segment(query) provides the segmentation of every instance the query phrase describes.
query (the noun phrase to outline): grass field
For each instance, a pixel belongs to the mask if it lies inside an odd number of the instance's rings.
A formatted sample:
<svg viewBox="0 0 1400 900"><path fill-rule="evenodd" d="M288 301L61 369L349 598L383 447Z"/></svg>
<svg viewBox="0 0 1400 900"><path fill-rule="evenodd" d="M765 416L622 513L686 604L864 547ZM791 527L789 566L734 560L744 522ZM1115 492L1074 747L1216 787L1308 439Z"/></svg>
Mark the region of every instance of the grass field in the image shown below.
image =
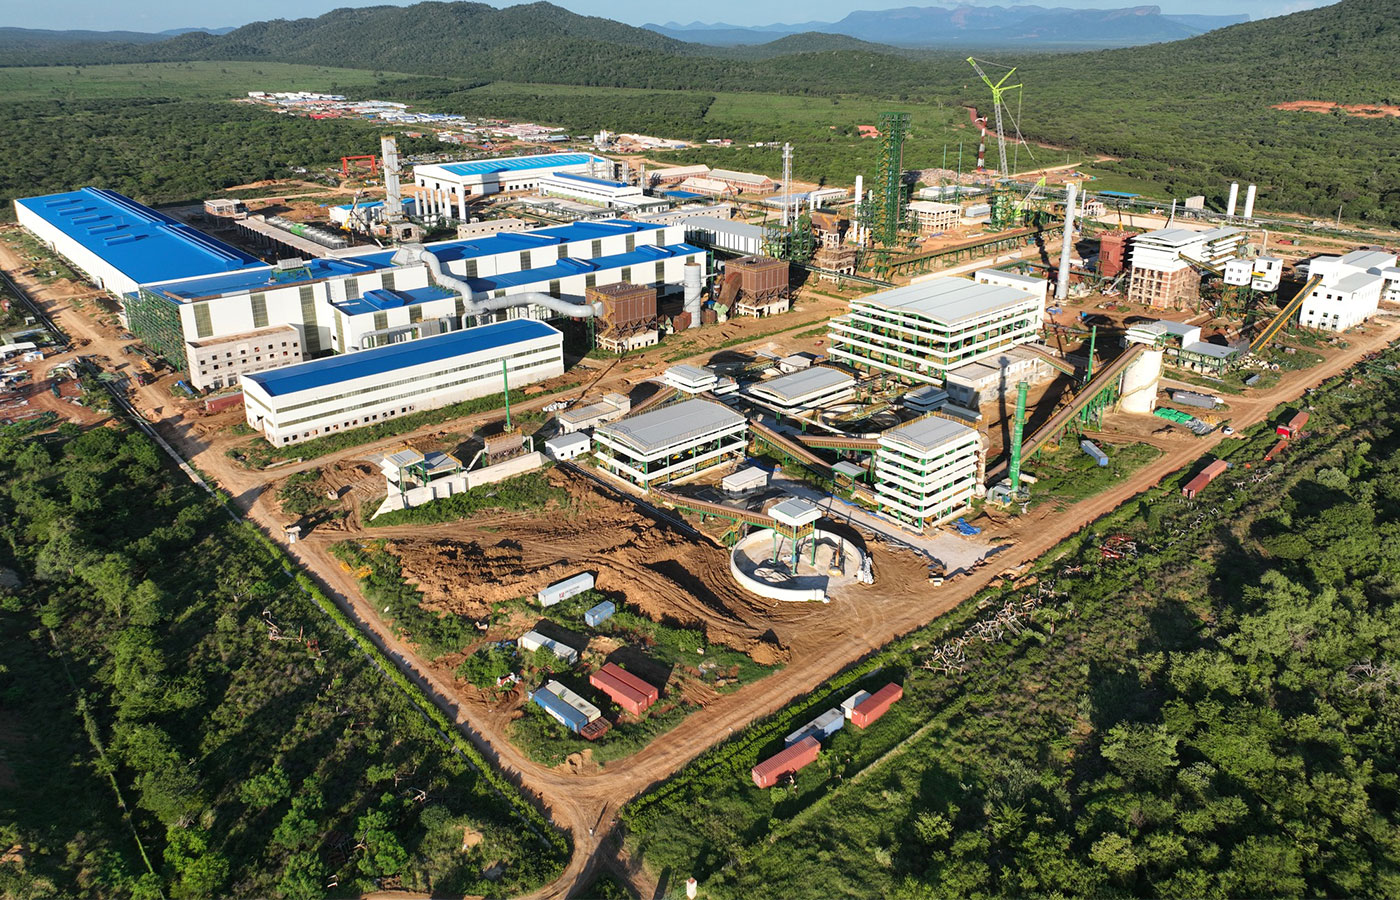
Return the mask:
<svg viewBox="0 0 1400 900"><path fill-rule="evenodd" d="M388 74L363 70L264 62L231 62L135 63L84 67L30 67L0 68L0 97L7 101L45 100L122 99L165 97L185 99L236 98L254 90L275 91L344 91L375 86Z"/></svg>

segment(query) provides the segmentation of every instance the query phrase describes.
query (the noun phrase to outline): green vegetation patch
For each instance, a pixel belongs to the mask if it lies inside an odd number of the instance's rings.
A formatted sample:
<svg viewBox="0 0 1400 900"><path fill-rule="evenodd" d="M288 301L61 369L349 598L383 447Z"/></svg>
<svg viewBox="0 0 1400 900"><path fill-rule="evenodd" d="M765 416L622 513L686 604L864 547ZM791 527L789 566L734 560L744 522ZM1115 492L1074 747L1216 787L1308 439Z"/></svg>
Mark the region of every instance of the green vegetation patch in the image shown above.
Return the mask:
<svg viewBox="0 0 1400 900"><path fill-rule="evenodd" d="M1053 501L1060 508L1105 491L1161 455L1161 450L1145 444L1112 445L1101 442L1094 442L1108 458L1108 466L1101 466L1080 448L1078 435L1066 435L1060 447L1055 452L1043 454L1023 467L1039 480L1031 487L1031 506Z"/></svg>
<svg viewBox="0 0 1400 900"><path fill-rule="evenodd" d="M254 527L232 523L214 500L184 479L140 432L100 427L76 436L67 429L41 444L0 428L0 567L8 570L0 596L0 690L5 706L5 790L0 791L0 837L20 850L0 861L0 883L7 895L94 897L324 896L367 893L391 877L412 890L439 895L518 894L536 889L561 873L568 842L455 732L444 716ZM478 846L461 851L464 827L483 836ZM485 874L498 859L506 864L498 880Z"/></svg>
<svg viewBox="0 0 1400 900"><path fill-rule="evenodd" d="M390 511L368 520L365 524L371 527L412 524L430 524L466 520L485 510L530 511L550 510L567 515L572 507L568 491L551 481L548 467L499 482L478 487L411 508Z"/></svg>

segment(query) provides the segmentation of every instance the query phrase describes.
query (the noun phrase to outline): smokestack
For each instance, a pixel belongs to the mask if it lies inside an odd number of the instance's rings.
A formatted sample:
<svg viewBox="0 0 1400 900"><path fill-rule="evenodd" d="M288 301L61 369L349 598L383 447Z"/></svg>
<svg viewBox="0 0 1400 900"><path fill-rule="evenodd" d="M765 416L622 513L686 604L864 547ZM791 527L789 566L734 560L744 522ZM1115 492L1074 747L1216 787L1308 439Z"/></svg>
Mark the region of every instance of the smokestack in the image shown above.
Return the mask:
<svg viewBox="0 0 1400 900"><path fill-rule="evenodd" d="M1238 182L1233 182L1230 186L1227 203L1226 214L1227 217L1234 217L1236 209L1238 196L1239 187Z"/></svg>
<svg viewBox="0 0 1400 900"><path fill-rule="evenodd" d="M1256 185L1250 183L1247 189L1243 212L1243 218L1248 220L1253 218L1254 206L1256 195Z"/></svg>
<svg viewBox="0 0 1400 900"><path fill-rule="evenodd" d="M384 210L386 223L400 221L403 216L403 208L400 179L401 172L395 135L385 135L380 138L386 194Z"/></svg>
<svg viewBox="0 0 1400 900"><path fill-rule="evenodd" d="M1066 203L1063 242L1061 252L1057 283L1055 293L1055 298L1062 301L1067 297L1070 269L1071 252L1074 242L1075 203L1077 192L1077 185L1069 182L1066 186Z"/></svg>
<svg viewBox="0 0 1400 900"><path fill-rule="evenodd" d="M981 128L977 162L977 169L981 171L985 170L986 129L985 122Z"/></svg>
<svg viewBox="0 0 1400 900"><path fill-rule="evenodd" d="M855 181L855 214L853 218L853 227L851 231L853 242L859 245L863 245L863 225L860 219L861 205L864 199L863 182L863 175L857 174Z"/></svg>

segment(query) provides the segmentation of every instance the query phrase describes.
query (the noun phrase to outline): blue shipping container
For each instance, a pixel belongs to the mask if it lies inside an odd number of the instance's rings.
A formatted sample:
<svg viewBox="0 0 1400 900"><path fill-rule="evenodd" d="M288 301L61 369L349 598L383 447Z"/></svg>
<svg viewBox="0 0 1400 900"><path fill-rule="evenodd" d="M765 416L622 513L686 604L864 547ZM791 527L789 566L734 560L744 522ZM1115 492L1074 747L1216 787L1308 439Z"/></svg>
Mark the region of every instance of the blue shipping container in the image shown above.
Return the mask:
<svg viewBox="0 0 1400 900"><path fill-rule="evenodd" d="M590 626L595 627L611 617L615 613L616 609L615 604L611 601L603 601L586 611L584 616L586 624Z"/></svg>
<svg viewBox="0 0 1400 900"><path fill-rule="evenodd" d="M1095 460L1098 466L1103 467L1107 466L1109 461L1107 457L1099 447L1087 440L1081 440L1080 444L1081 448L1084 452Z"/></svg>
<svg viewBox="0 0 1400 900"><path fill-rule="evenodd" d="M533 693L531 699L549 714L572 732L576 733L588 723L587 716L552 693L542 688Z"/></svg>

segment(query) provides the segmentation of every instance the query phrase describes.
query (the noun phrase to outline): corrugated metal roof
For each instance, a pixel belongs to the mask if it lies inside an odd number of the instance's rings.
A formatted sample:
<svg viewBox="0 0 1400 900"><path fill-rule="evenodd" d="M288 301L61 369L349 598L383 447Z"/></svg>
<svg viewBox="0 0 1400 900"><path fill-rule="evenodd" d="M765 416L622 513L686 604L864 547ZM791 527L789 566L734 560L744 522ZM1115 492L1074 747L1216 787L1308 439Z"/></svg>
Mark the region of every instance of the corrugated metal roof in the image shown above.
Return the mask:
<svg viewBox="0 0 1400 900"><path fill-rule="evenodd" d="M971 434L976 433L974 429L937 416L928 416L886 432L883 436L923 451L932 451L943 445Z"/></svg>
<svg viewBox="0 0 1400 900"><path fill-rule="evenodd" d="M789 404L818 393L822 393L842 387L854 387L855 379L841 371L823 366L817 366L755 385L749 390L761 396L765 395L781 403Z"/></svg>
<svg viewBox="0 0 1400 900"><path fill-rule="evenodd" d="M367 291L359 298L331 301L334 307L351 316L367 314L414 305L455 296L454 292L438 286L428 286L423 288L401 289L378 289Z"/></svg>
<svg viewBox="0 0 1400 900"><path fill-rule="evenodd" d="M526 319L518 319L463 330L292 365L269 371L244 375L244 381L254 383L271 396L283 396L302 391L311 390L360 378L383 375L404 368L451 359L458 356L495 349L519 342L553 335L562 337L561 333L545 323Z"/></svg>
<svg viewBox="0 0 1400 900"><path fill-rule="evenodd" d="M631 186L624 182L598 178L572 173L558 172L560 173L553 173L550 177L571 181L575 181L600 186L614 188L627 188Z"/></svg>
<svg viewBox="0 0 1400 900"><path fill-rule="evenodd" d="M22 199L15 201L139 284L224 272L266 265L257 259L114 191L85 187L75 191Z"/></svg>
<svg viewBox="0 0 1400 900"><path fill-rule="evenodd" d="M191 300L265 289L270 289L347 275L366 274L386 268L389 262L358 257L350 258L321 258L306 260L305 271L291 271L278 274L274 267L259 263L257 267L227 274L159 282L150 288L156 293L177 301Z"/></svg>
<svg viewBox="0 0 1400 900"><path fill-rule="evenodd" d="M762 239L764 231L762 227L743 222L726 220L717 217L703 216L697 216L686 219L684 224L688 232L693 231L707 231L732 235L750 239Z"/></svg>
<svg viewBox="0 0 1400 900"><path fill-rule="evenodd" d="M907 285L853 300L853 304L871 304L888 309L896 309L917 314L944 325L951 325L1007 307L1022 306L1035 299L1020 289L1003 286L983 284L957 277L946 277Z"/></svg>
<svg viewBox="0 0 1400 900"><path fill-rule="evenodd" d="M581 165L586 165L592 160L601 158L585 153L563 153L561 154L539 154L516 157L430 165L413 167L415 176L423 169L426 173L435 170L461 177L481 176L513 171Z"/></svg>
<svg viewBox="0 0 1400 900"><path fill-rule="evenodd" d="M699 399L692 399L598 427L595 433L609 436L644 454L676 445L687 440L724 428L746 423L743 416L724 406Z"/></svg>

